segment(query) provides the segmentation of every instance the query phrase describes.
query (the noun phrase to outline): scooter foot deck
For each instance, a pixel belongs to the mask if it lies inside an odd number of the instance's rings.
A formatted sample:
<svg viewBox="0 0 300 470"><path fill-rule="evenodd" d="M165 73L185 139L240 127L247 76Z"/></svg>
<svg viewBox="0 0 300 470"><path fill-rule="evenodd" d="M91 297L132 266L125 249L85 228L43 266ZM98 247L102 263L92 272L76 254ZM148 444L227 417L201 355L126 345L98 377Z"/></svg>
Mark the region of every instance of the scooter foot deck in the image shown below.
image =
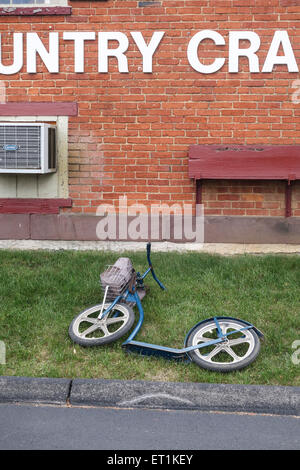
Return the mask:
<svg viewBox="0 0 300 470"><path fill-rule="evenodd" d="M127 352L141 354L139 355L152 356L163 357L167 359L178 360L189 360L188 355L183 351L179 349L168 348L166 347L154 345L137 341L131 341L122 345L122 346Z"/></svg>

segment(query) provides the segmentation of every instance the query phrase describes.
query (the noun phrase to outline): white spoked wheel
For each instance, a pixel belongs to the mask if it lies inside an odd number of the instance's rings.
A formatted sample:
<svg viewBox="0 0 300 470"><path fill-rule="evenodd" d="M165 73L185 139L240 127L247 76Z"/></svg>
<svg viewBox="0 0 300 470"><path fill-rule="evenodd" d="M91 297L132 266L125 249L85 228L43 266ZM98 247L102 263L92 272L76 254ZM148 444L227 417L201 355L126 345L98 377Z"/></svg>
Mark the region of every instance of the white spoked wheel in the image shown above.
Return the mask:
<svg viewBox="0 0 300 470"><path fill-rule="evenodd" d="M134 322L134 312L128 305L122 304L116 304L106 317L100 321L98 318L103 304L99 304L89 308L80 313L71 323L69 329L69 336L74 342L84 346L99 346L110 343L119 339L130 330ZM108 308L110 304L106 303L103 311Z"/></svg>
<svg viewBox="0 0 300 470"><path fill-rule="evenodd" d="M217 319L223 335L230 333L227 337L224 342L206 346L194 350L189 353L190 358L202 368L215 371L228 372L241 369L247 366L255 360L260 350L260 340L253 328L237 331L246 327L245 323L236 319ZM214 320L208 320L203 322L190 333L186 341L186 346L194 346L207 343L214 339L218 339L218 331L217 326Z"/></svg>

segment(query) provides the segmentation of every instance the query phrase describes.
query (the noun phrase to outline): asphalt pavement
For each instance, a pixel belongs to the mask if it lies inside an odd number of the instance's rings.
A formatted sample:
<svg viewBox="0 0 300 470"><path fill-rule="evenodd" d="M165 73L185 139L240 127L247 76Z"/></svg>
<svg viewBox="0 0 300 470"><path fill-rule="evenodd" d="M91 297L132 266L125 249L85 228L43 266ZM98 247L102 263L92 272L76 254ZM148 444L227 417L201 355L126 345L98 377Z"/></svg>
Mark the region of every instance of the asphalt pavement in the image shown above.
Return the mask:
<svg viewBox="0 0 300 470"><path fill-rule="evenodd" d="M169 464L176 465L203 464L203 453L196 451L211 450L300 450L300 418L289 416L274 416L262 414L244 414L194 411L190 410L134 409L50 405L0 404L0 450L96 450L101 451L95 460L101 469L105 464L114 463L125 464L125 457L131 457L131 465L125 468L144 468L152 465Z"/></svg>

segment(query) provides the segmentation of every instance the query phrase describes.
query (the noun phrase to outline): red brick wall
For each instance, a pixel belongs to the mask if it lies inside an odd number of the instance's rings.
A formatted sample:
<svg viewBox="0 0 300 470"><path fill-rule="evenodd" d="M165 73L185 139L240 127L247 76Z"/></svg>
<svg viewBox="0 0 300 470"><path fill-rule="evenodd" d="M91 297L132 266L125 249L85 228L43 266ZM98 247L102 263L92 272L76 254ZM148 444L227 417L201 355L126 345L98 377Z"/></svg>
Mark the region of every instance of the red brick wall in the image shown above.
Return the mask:
<svg viewBox="0 0 300 470"><path fill-rule="evenodd" d="M203 75L193 70L188 62L186 53L189 40L199 30L212 29L223 35L227 45L229 30L248 30L257 32L262 40L259 55L261 67L275 31L281 28L288 31L296 57L300 66L300 6L297 1L279 0L206 0L162 0L153 6L139 7L138 0L110 0L94 2L69 2L73 10L71 16L0 17L0 31L5 34L2 47L3 63L10 63L11 49L8 32L37 32L46 45L49 31L72 31L119 31L127 34L130 44L127 55L129 62L129 74L119 73L115 59L110 59L109 74L97 73L97 40L85 44L85 74L73 73L73 42L60 40L60 74L49 74L40 62L36 75L27 74L25 68L14 76L0 76L7 86L7 101L78 101L79 115L69 119L69 167L70 197L74 200L73 213L93 214L100 203L117 203L120 196L126 195L129 202L141 202L145 204L173 202L187 203L195 201L195 184L188 178L187 153L189 144L299 144L300 104L292 103L292 95L296 90L292 86L299 74L288 72L286 66L275 66L273 73L249 73L248 60L240 58L240 73L228 74L228 60L219 72L209 75ZM207 215L256 215L260 216L284 215L284 184L273 182L206 182L202 191ZM156 31L165 31L165 35L154 56L152 74L143 74L141 56L130 35L130 31L141 31L147 40ZM216 46L207 40L201 44L201 56L209 63L216 57L228 57L228 46ZM297 184L293 196L293 215L300 216L300 190Z"/></svg>
<svg viewBox="0 0 300 470"><path fill-rule="evenodd" d="M205 183L203 190L203 199L205 203L205 211L206 215L243 216L243 215L252 216L285 216L285 210L286 206L285 197L285 182L275 182L265 181L252 183L243 181L220 181L217 182L211 181ZM300 183L293 184L292 211L292 216L300 216Z"/></svg>

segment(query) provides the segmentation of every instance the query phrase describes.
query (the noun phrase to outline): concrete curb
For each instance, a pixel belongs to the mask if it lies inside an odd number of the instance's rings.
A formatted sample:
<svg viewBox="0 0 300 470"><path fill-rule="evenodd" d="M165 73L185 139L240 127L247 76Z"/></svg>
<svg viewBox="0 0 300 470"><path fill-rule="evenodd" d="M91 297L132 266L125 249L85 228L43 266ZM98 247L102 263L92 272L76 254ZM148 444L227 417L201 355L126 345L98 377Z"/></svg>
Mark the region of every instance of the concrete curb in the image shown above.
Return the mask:
<svg viewBox="0 0 300 470"><path fill-rule="evenodd" d="M74 379L69 403L76 405L84 404L123 407L158 408L196 410L208 411L213 410L224 411L268 413L300 415L300 387L259 386L195 383L168 383L140 381L95 380Z"/></svg>
<svg viewBox="0 0 300 470"><path fill-rule="evenodd" d="M66 404L66 400L69 394L71 380L58 378L53 379L49 378L17 377L13 376L9 377L5 376L0 376L0 403L7 402L27 402L34 403L57 404Z"/></svg>
<svg viewBox="0 0 300 470"><path fill-rule="evenodd" d="M207 411L242 412L262 413L300 416L300 387L242 385L220 384L129 381L90 379L60 379L17 377L0 377L0 403L16 402L21 403L54 404L70 404L76 406L94 406L128 408L173 409Z"/></svg>

